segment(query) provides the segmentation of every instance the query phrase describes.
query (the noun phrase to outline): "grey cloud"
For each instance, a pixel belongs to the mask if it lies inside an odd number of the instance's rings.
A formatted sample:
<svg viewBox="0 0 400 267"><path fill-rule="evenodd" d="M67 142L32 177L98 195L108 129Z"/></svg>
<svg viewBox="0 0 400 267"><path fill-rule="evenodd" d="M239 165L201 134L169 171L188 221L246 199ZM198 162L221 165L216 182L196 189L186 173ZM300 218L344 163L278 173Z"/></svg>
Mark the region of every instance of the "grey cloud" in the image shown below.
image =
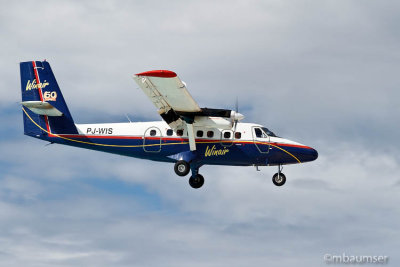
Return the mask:
<svg viewBox="0 0 400 267"><path fill-rule="evenodd" d="M396 266L399 243L398 188L399 159L398 152L399 117L398 68L398 3L394 1L337 1L284 3L275 1L215 2L106 1L100 2L63 1L7 2L7 8L0 10L1 60L0 88L1 122L0 164L2 171L0 182L0 264L10 266L133 266L228 266L260 265L287 266L299 265L322 266L324 253L386 254L391 257L390 264ZM266 168L257 173L253 168L204 166L200 172L206 176L205 188L196 191L189 188L187 180L174 176L171 164L156 163L55 145L43 147L45 143L22 136L22 118L16 103L20 100L18 62L44 58L49 59L76 122L83 123L110 121L129 113L136 120L159 119L152 105L130 78L133 73L153 69L171 69L178 73L201 106L232 108L237 95L246 121L264 124L281 135L317 148L321 157L313 163L284 167L289 182L282 188L275 188L270 181L275 168ZM132 194L123 194L89 183L89 179L122 182L149 195L151 200Z"/></svg>
<svg viewBox="0 0 400 267"><path fill-rule="evenodd" d="M272 186L271 178L274 168L264 168L260 173L249 167L203 167L202 172L208 180L202 191L194 191L188 187L186 179L174 176L171 164L160 164L156 167L150 162L98 153L95 160L76 165L71 161L65 161L63 168L76 168L77 173L101 174L98 179L117 179L132 184L142 184L150 192L158 196L163 204L156 210L143 209L144 203L133 195L110 194L106 191L94 190L95 185L85 184L85 179L73 173L68 176L69 182L52 175L43 177L39 171L32 172L29 178L42 189L38 192L34 187L2 186L0 191L2 218L2 240L3 262L13 266L30 263L34 266L57 265L109 265L128 266L133 264L157 266L161 264L172 266L188 264L218 266L250 263L256 265L269 261L279 266L289 266L295 260L318 267L324 254L340 251L366 253L382 253L394 256L398 245L397 214L397 191L390 186L399 179L389 175L398 171L398 166L390 156L378 155L376 164L386 168L378 169L367 161L373 156L361 149L344 155L334 150L324 155L318 165L289 166L284 168L289 180L283 189ZM57 149L50 152L53 156L63 151L61 157L67 159L75 155L80 162L92 152L73 148ZM40 196L60 182L68 193L55 199L47 199ZM11 199L4 198L4 192L12 192L15 196L24 195L29 188L37 197L31 199L30 204L15 202L19 197ZM31 168L30 163L21 161L13 168ZM308 177L317 177L324 186L306 185L315 182ZM40 154L48 149L34 145L32 149ZM8 184L10 178L2 179L2 185ZM72 194L71 189L79 189Z"/></svg>

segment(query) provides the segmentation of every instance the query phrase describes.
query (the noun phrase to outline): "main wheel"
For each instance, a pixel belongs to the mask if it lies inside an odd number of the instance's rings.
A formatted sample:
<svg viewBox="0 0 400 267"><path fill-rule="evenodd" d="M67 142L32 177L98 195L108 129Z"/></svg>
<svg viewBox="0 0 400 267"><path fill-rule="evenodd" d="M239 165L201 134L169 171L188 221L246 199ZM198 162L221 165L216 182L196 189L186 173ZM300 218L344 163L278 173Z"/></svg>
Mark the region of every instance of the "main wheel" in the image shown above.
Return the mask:
<svg viewBox="0 0 400 267"><path fill-rule="evenodd" d="M190 167L189 163L183 160L180 160L175 163L174 169L175 173L179 176L185 176L189 173L190 169Z"/></svg>
<svg viewBox="0 0 400 267"><path fill-rule="evenodd" d="M198 174L195 176L191 176L189 180L189 183L191 187L197 189L201 187L204 183L204 177L202 175Z"/></svg>
<svg viewBox="0 0 400 267"><path fill-rule="evenodd" d="M286 178L284 174L282 173L277 173L275 174L274 174L272 179L273 183L277 186L281 186L285 184L286 180Z"/></svg>

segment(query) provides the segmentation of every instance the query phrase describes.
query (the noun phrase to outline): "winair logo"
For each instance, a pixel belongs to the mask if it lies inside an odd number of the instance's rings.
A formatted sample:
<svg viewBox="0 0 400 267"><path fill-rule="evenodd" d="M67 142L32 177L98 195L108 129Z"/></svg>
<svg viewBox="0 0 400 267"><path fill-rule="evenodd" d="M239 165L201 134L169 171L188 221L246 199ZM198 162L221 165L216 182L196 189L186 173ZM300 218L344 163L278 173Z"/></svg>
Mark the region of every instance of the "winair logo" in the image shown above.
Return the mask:
<svg viewBox="0 0 400 267"><path fill-rule="evenodd" d="M44 88L50 84L45 80L43 83L36 84L36 79L31 82L29 79L26 86L26 91L28 91L34 89L38 89L38 84L39 86L39 87L43 89Z"/></svg>
<svg viewBox="0 0 400 267"><path fill-rule="evenodd" d="M209 148L209 146L206 147L205 156L205 157L214 156L219 156L224 155L229 152L229 149L225 148L221 149L216 149L215 145L213 145L212 148Z"/></svg>

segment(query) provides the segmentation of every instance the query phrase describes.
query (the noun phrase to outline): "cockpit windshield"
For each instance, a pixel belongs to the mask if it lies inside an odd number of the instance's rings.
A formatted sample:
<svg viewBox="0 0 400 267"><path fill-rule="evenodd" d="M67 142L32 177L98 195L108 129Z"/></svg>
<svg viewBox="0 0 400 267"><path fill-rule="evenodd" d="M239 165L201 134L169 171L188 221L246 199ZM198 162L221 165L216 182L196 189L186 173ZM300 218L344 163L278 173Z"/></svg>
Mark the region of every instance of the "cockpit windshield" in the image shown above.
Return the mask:
<svg viewBox="0 0 400 267"><path fill-rule="evenodd" d="M272 137L270 136L274 137L278 137L274 134L276 133L274 133L265 127L260 128L269 136Z"/></svg>

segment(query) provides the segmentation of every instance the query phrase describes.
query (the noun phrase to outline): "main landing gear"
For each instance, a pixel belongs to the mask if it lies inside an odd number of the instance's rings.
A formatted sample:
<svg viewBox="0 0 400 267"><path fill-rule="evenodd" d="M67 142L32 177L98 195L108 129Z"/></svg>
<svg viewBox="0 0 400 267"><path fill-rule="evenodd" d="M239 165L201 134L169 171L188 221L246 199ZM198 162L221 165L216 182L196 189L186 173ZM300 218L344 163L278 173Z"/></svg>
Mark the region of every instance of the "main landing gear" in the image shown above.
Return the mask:
<svg viewBox="0 0 400 267"><path fill-rule="evenodd" d="M204 183L204 177L200 174L196 174L198 175L192 176L189 178L189 183L191 187L197 189L201 187Z"/></svg>
<svg viewBox="0 0 400 267"><path fill-rule="evenodd" d="M272 178L272 182L277 186L281 186L285 184L286 180L286 176L281 172L283 168L281 165L278 165L278 172L274 174Z"/></svg>
<svg viewBox="0 0 400 267"><path fill-rule="evenodd" d="M190 172L188 171L192 170L192 175L189 179L189 183L191 187L197 189L203 186L204 182L204 177L200 174L198 172L200 166L195 165L191 166L187 161L181 160L176 162L174 167L175 173L179 176L185 176Z"/></svg>
<svg viewBox="0 0 400 267"><path fill-rule="evenodd" d="M185 176L189 173L190 169L190 167L189 163L183 160L180 160L175 163L174 169L175 173L179 176Z"/></svg>

